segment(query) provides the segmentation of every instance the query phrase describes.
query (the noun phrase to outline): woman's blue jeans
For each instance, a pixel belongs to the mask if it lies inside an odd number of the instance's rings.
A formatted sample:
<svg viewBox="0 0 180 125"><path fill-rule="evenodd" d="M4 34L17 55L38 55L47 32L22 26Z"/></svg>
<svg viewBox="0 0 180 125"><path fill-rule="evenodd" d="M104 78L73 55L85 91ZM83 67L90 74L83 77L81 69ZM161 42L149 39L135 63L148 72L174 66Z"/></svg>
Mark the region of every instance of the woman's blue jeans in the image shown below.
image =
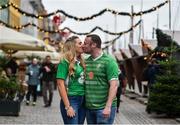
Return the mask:
<svg viewBox="0 0 180 125"><path fill-rule="evenodd" d="M111 113L109 118L107 118L103 117L103 114L102 113L104 109L99 109L97 110L93 109L95 110L90 109L86 109L86 115L87 123L90 124L113 124L115 116L116 108L117 107L111 107Z"/></svg>
<svg viewBox="0 0 180 125"><path fill-rule="evenodd" d="M67 116L67 112L66 112L64 104L62 100L61 100L60 104L60 108L61 114L65 125L66 124L84 124L85 116L86 116L86 112L84 102L84 96L68 96L69 102L70 100L70 105L72 106L75 111L76 115L75 113L75 117L71 118Z"/></svg>

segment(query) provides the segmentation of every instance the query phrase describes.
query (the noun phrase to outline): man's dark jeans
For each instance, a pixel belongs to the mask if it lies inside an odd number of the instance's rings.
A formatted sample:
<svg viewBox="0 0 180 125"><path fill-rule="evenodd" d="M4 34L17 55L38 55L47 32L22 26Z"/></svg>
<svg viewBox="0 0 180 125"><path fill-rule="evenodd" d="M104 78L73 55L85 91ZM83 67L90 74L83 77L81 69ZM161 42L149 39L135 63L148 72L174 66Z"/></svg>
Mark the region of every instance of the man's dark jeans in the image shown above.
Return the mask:
<svg viewBox="0 0 180 125"><path fill-rule="evenodd" d="M104 118L102 113L103 111L103 109L97 110L86 109L86 115L87 123L90 124L113 124L115 116L116 108L117 107L111 107L111 113L109 118Z"/></svg>

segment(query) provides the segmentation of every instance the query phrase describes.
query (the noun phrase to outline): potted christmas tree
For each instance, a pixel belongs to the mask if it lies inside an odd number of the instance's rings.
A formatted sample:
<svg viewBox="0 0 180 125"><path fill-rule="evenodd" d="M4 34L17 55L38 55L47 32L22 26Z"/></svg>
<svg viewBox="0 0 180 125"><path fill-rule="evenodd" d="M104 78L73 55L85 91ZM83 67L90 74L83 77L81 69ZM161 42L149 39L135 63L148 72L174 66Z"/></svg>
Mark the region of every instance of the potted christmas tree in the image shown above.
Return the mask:
<svg viewBox="0 0 180 125"><path fill-rule="evenodd" d="M0 115L11 115L18 116L20 111L20 102L17 97L17 95L19 91L20 87L16 80L16 78L12 77L7 77L5 72L4 69L5 65L7 61L6 58L1 56L0 59Z"/></svg>
<svg viewBox="0 0 180 125"><path fill-rule="evenodd" d="M159 74L156 77L156 81L155 83L150 90L150 92L147 106L146 111L149 113L154 112L158 114L165 114L169 116L174 116L172 117L180 116L180 76L179 78L180 73L179 69L180 67L180 63L175 57L180 54L179 51L179 46L167 35L163 33L159 30L157 30L157 32L158 46L150 57L155 56L158 54L159 54L163 57L162 60L159 61L160 69L161 69ZM161 44L161 40L162 42L164 44Z"/></svg>

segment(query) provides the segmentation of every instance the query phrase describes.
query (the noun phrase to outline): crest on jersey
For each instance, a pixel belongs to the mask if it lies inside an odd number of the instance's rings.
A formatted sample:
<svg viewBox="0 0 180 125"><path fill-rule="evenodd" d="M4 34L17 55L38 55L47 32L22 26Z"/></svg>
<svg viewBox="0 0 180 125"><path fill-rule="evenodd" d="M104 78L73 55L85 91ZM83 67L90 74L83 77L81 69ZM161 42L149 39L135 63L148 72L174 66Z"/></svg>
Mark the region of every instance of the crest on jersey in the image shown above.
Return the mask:
<svg viewBox="0 0 180 125"><path fill-rule="evenodd" d="M94 73L92 72L90 72L88 73L89 79L93 79L94 77Z"/></svg>

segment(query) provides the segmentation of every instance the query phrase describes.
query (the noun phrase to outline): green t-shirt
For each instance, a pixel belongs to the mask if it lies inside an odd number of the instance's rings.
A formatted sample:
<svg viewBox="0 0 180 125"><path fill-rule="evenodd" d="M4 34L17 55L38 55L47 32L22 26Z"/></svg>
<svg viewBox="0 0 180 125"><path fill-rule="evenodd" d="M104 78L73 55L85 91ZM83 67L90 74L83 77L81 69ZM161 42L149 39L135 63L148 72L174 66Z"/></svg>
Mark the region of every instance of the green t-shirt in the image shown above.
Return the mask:
<svg viewBox="0 0 180 125"><path fill-rule="evenodd" d="M69 77L68 78L69 64L67 60L62 60L58 65L57 73L56 78L58 79L62 79L68 82L67 84L69 85L67 85L68 89L68 94L69 96L73 96L84 95L85 88L84 87L84 72L83 67L78 63L80 62L76 62L75 65L75 70L74 75L73 75Z"/></svg>
<svg viewBox="0 0 180 125"><path fill-rule="evenodd" d="M85 89L86 107L89 109L101 109L105 107L107 99L108 99L109 88L110 87L109 82L109 81L114 79L118 80L118 66L116 62L113 58L108 55L104 54L102 54L102 56L95 60L94 61L92 57L90 57L85 60L86 62L86 72ZM116 106L116 99L117 101L116 97L113 101L112 106Z"/></svg>

